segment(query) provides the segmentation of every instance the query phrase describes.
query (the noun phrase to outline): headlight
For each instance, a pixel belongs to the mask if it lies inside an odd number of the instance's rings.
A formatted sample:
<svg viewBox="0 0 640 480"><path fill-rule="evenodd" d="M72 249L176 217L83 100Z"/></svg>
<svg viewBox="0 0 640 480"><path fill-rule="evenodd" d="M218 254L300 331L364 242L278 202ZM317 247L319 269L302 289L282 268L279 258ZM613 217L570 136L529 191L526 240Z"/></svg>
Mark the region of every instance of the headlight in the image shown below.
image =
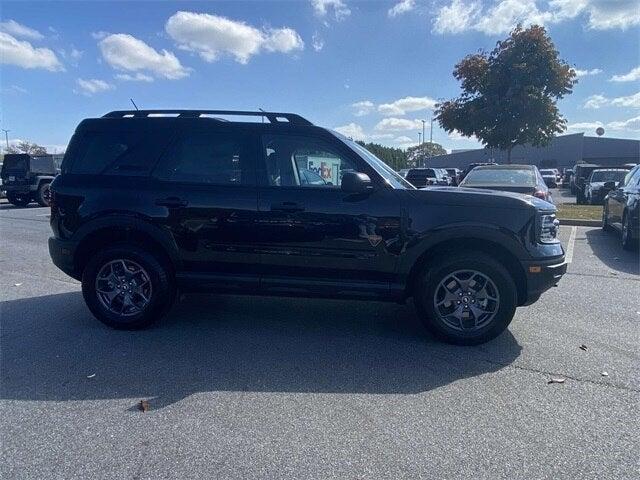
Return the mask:
<svg viewBox="0 0 640 480"><path fill-rule="evenodd" d="M538 239L540 243L553 243L557 242L557 238L559 226L560 221L556 219L555 213L551 214L541 214L539 218Z"/></svg>

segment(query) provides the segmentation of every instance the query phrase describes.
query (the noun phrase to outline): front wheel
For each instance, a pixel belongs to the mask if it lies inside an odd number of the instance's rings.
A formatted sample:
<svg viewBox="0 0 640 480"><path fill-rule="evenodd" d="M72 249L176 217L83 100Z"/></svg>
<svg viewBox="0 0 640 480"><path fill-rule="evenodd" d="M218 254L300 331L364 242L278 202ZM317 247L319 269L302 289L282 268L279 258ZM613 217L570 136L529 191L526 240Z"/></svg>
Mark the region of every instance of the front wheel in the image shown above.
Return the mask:
<svg viewBox="0 0 640 480"><path fill-rule="evenodd" d="M422 322L429 331L446 342L461 345L477 345L488 341L496 337L506 329L514 316L517 303L517 293L513 278L501 264L484 253L468 251L449 255L424 271L415 287L414 298Z"/></svg>
<svg viewBox="0 0 640 480"><path fill-rule="evenodd" d="M172 304L175 296L175 287L168 268L155 256L137 246L124 244L108 248L93 255L83 271L82 280L82 292L87 305L96 318L112 328L129 330L145 328L153 323L168 311Z"/></svg>
<svg viewBox="0 0 640 480"><path fill-rule="evenodd" d="M39 205L43 207L47 207L50 206L50 183L42 183L38 188L36 195L36 200Z"/></svg>

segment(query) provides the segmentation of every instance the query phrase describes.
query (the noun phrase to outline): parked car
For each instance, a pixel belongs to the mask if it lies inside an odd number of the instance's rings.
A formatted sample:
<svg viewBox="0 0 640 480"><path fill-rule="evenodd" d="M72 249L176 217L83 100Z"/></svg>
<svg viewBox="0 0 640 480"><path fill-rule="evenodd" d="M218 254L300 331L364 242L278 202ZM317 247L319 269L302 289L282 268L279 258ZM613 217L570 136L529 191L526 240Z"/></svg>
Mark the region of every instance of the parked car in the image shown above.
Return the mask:
<svg viewBox="0 0 640 480"><path fill-rule="evenodd" d="M634 167L634 165L628 164L621 165L605 166L593 164L577 164L574 168L575 173L573 183L572 193L576 193L576 204L584 204L587 202L586 191L587 181L594 170L601 169L621 169L629 171Z"/></svg>
<svg viewBox="0 0 640 480"><path fill-rule="evenodd" d="M461 170L457 168L447 168L445 169L452 180L452 185L456 186L458 185L460 180Z"/></svg>
<svg viewBox="0 0 640 480"><path fill-rule="evenodd" d="M602 227L604 231L615 230L620 231L622 245L625 249L630 250L637 246L640 239L640 164L628 172L618 186L609 191L604 200Z"/></svg>
<svg viewBox="0 0 640 480"><path fill-rule="evenodd" d="M555 169L540 169L539 171L545 183L549 188L553 188L557 187L558 179L558 175Z"/></svg>
<svg viewBox="0 0 640 480"><path fill-rule="evenodd" d="M459 186L514 192L533 196L551 203L554 203L549 188L548 188L536 166L530 165L488 165L475 167L464 179Z"/></svg>
<svg viewBox="0 0 640 480"><path fill-rule="evenodd" d="M369 151L343 135L314 125L300 116L291 113L175 110L119 111L80 122L70 142L60 173L52 184L50 255L55 265L82 283L83 297L92 313L103 323L118 329L142 328L157 320L170 309L177 290L400 301L412 296L425 326L441 339L458 344L480 344L498 335L509 325L517 306L532 304L566 272L563 248L557 238L556 207L539 199L511 193L443 187L419 191ZM311 187L300 180L300 169L318 171L327 184ZM269 122L221 121L224 115L265 117Z"/></svg>
<svg viewBox="0 0 640 480"><path fill-rule="evenodd" d="M0 175L2 182L2 189L5 193L9 202L17 206L25 206L34 201L38 202L41 206L49 206L49 191L50 185L57 172L53 159L50 155L36 156L25 154L5 154Z"/></svg>
<svg viewBox="0 0 640 480"><path fill-rule="evenodd" d="M570 187L572 178L575 172L571 169L565 169L562 178L562 185L565 189Z"/></svg>
<svg viewBox="0 0 640 480"><path fill-rule="evenodd" d="M494 162L475 162L477 163L472 163L467 166L462 172L460 178L460 182L467 176L469 172L473 170L475 167L480 166L496 165L496 163Z"/></svg>
<svg viewBox="0 0 640 480"><path fill-rule="evenodd" d="M430 168L411 168L407 173L405 179L418 189L432 185L439 185L444 186L448 185L448 181L443 173L440 169Z"/></svg>
<svg viewBox="0 0 640 480"><path fill-rule="evenodd" d="M592 205L597 204L602 204L604 198L609 191L615 189L620 182L622 182L629 171L624 169L597 169L592 171L585 185L585 198L587 203Z"/></svg>

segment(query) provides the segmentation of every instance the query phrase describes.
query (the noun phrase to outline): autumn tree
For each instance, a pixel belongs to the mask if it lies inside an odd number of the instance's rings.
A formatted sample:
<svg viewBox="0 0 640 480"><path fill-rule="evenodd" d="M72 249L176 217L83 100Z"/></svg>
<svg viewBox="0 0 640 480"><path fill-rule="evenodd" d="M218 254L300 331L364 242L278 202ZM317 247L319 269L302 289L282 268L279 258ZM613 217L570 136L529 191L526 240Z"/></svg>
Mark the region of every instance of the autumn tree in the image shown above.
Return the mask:
<svg viewBox="0 0 640 480"><path fill-rule="evenodd" d="M534 146L545 146L556 134L565 130L566 123L557 106L557 101L572 92L572 88L576 82L576 73L567 63L559 58L559 54L544 27L534 25L524 30L520 25L514 29L506 40L499 41L492 53L481 52L467 56L455 66L453 75L461 84L462 92L460 96L437 105L436 117L443 129L450 133L456 130L466 137L474 136L487 147L497 148L507 151L508 163L511 163L511 151L517 145L530 144Z"/></svg>
<svg viewBox="0 0 640 480"><path fill-rule="evenodd" d="M47 154L46 148L41 146L37 144L26 141L19 141L16 145L11 145L7 148L6 152L10 154L22 154L39 155L43 155Z"/></svg>

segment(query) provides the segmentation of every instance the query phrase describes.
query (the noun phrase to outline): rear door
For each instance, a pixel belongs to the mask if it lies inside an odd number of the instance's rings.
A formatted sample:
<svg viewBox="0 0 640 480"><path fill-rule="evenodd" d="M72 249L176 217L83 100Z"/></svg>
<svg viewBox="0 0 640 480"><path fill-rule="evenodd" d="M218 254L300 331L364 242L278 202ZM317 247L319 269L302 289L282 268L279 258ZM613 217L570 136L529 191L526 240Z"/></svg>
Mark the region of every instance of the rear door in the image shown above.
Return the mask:
<svg viewBox="0 0 640 480"><path fill-rule="evenodd" d="M257 286L259 257L255 252L256 235L253 229L256 214L257 200L255 169L257 138L250 127L219 124L205 124L198 122L198 126L180 130L173 144L158 164L154 172L153 202L156 220L169 230L178 248L186 273L214 276L219 274L221 283L234 282L233 275L237 275L236 281L246 286Z"/></svg>
<svg viewBox="0 0 640 480"><path fill-rule="evenodd" d="M262 164L258 175L262 182L259 188L258 205L258 234L264 271L263 285L266 290L272 290L298 279L325 279L341 282L388 282L395 272L397 254L392 251L399 243L401 205L393 189L377 184L369 194L351 194L341 191L341 176L347 170L365 172L377 183L374 174L364 161L344 145L310 135L287 135L267 134L262 137ZM321 177L325 181L310 183L302 180L301 175L306 169Z"/></svg>

